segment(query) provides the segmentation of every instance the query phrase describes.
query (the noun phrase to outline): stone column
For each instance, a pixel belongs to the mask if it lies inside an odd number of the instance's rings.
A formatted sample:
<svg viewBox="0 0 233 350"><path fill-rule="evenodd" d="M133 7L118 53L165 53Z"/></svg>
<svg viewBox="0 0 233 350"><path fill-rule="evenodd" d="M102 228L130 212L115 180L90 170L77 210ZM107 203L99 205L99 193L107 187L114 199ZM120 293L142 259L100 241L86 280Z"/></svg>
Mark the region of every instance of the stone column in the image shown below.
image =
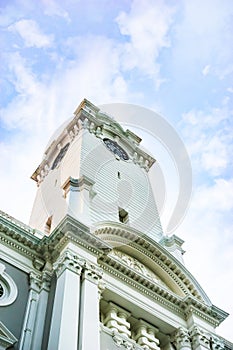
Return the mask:
<svg viewBox="0 0 233 350"><path fill-rule="evenodd" d="M31 350L36 350L41 349L42 342L43 338L44 326L46 314L48 299L49 292L50 288L50 283L52 274L51 273L51 269L47 269L43 271L42 275L40 292L39 297L35 323L35 329L33 335L32 345Z"/></svg>
<svg viewBox="0 0 233 350"><path fill-rule="evenodd" d="M189 333L185 328L180 327L172 334L171 339L171 343L174 343L177 350L189 350L191 349L191 345Z"/></svg>
<svg viewBox="0 0 233 350"><path fill-rule="evenodd" d="M36 315L37 311L38 301L39 296L38 295L40 290L41 282L41 276L33 273L30 273L29 278L29 293L24 322L23 328L23 332L21 338L19 346L19 350L30 349L31 349L32 338L35 326Z"/></svg>
<svg viewBox="0 0 233 350"><path fill-rule="evenodd" d="M84 270L82 275L81 298L80 316L79 339L79 344L78 349L81 350L92 350L90 349L100 350L100 331L99 308L99 291L98 286L99 282L102 277L102 271L99 267L92 264L86 262Z"/></svg>
<svg viewBox="0 0 233 350"><path fill-rule="evenodd" d="M48 350L62 350L66 349L73 350L77 350L78 338L79 315L80 299L80 276L84 262L67 249L59 258L57 262L54 265L57 276L57 282L52 315L51 326L49 337Z"/></svg>

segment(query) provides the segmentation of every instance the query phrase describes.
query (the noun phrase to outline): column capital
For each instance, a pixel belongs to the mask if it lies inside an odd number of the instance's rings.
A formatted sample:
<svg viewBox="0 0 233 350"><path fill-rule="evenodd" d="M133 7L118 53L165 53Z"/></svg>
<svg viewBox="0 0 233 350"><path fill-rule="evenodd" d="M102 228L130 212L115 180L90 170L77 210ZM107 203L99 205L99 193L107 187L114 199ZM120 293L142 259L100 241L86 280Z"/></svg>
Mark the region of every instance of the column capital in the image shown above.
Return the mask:
<svg viewBox="0 0 233 350"><path fill-rule="evenodd" d="M29 290L31 290L37 293L41 292L40 291L41 286L42 282L42 278L40 274L35 274L34 272L30 272L29 277Z"/></svg>
<svg viewBox="0 0 233 350"><path fill-rule="evenodd" d="M86 261L84 265L84 269L82 277L84 279L86 279L96 284L98 284L100 280L101 280L103 275L103 271L100 267L95 265L91 263Z"/></svg>
<svg viewBox="0 0 233 350"><path fill-rule="evenodd" d="M180 327L172 334L171 339L171 341L175 344L177 349L179 350L185 348L191 348L190 336L188 330L182 327Z"/></svg>
<svg viewBox="0 0 233 350"><path fill-rule="evenodd" d="M210 335L207 333L202 329L196 325L194 325L191 329L190 331L190 335L192 343L192 345L194 350L198 347L202 347L209 349L210 347Z"/></svg>
<svg viewBox="0 0 233 350"><path fill-rule="evenodd" d="M41 291L42 289L47 291L48 292L49 292L51 283L52 273L47 271L44 271L42 272Z"/></svg>
<svg viewBox="0 0 233 350"><path fill-rule="evenodd" d="M81 275L82 270L84 265L84 259L80 258L72 252L68 250L67 250L62 253L54 264L54 269L58 277L67 269L79 275Z"/></svg>
<svg viewBox="0 0 233 350"><path fill-rule="evenodd" d="M224 344L223 340L216 336L212 336L210 339L210 341L212 345L213 350L224 350L225 347Z"/></svg>

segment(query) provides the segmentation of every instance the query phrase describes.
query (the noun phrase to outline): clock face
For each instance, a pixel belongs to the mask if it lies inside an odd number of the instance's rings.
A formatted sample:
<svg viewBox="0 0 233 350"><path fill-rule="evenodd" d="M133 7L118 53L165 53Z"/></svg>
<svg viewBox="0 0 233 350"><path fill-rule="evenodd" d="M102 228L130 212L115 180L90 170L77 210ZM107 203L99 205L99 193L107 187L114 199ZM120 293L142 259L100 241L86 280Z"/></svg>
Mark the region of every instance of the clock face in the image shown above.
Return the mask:
<svg viewBox="0 0 233 350"><path fill-rule="evenodd" d="M68 142L60 151L54 161L51 168L52 170L55 169L65 155L67 151L70 144Z"/></svg>
<svg viewBox="0 0 233 350"><path fill-rule="evenodd" d="M128 154L126 153L122 147L117 144L118 143L114 141L107 138L104 138L103 141L108 149L113 153L119 157L120 159L124 160L128 160L129 158Z"/></svg>

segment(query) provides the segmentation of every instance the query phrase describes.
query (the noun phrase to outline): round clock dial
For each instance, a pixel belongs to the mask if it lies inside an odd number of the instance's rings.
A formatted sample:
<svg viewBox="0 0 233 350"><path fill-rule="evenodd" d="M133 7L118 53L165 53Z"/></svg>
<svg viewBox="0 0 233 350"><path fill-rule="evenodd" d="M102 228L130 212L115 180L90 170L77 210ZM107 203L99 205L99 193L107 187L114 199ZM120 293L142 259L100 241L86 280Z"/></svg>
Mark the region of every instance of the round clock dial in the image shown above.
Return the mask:
<svg viewBox="0 0 233 350"><path fill-rule="evenodd" d="M125 151L122 147L117 144L118 143L114 141L107 138L104 138L103 141L108 149L113 153L119 157L120 159L124 160L128 160L129 158L128 154Z"/></svg>
<svg viewBox="0 0 233 350"><path fill-rule="evenodd" d="M70 144L68 142L60 151L54 161L51 168L52 170L55 169L65 155L65 154L67 151Z"/></svg>

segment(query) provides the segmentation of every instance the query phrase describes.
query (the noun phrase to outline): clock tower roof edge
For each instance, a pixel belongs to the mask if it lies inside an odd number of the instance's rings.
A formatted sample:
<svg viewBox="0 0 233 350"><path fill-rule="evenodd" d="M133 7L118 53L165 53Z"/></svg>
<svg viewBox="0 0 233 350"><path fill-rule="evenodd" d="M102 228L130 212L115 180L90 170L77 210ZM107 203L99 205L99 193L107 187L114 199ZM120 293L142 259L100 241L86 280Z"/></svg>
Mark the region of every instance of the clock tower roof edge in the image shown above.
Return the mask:
<svg viewBox="0 0 233 350"><path fill-rule="evenodd" d="M132 131L128 129L125 130L116 120L113 116L103 111L98 107L86 99L85 97L73 113L74 116L60 126L51 138L45 151L42 161L32 175L31 178L39 184L41 178L45 177L49 170L53 168L54 159L58 155L64 153L63 150L67 144L70 144L77 136L81 128L87 129L97 137L104 139L104 137L111 139L116 142L120 142L121 146L126 148L130 151L132 158L136 162L143 165L145 162L145 166L148 170L156 161L151 154L140 145L142 139Z"/></svg>

